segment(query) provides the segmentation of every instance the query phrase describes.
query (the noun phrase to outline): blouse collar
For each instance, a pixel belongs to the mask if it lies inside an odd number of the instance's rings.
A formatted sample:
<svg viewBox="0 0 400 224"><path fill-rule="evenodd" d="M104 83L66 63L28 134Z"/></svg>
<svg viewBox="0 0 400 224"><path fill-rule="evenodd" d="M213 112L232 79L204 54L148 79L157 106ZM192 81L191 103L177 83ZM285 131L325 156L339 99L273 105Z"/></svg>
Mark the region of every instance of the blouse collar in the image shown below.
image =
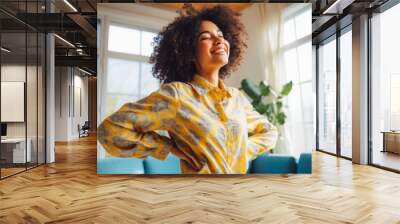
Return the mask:
<svg viewBox="0 0 400 224"><path fill-rule="evenodd" d="M224 83L220 78L218 81L218 87L213 86L209 81L200 75L199 74L195 74L191 82L190 83L193 87L196 92L200 95L202 95L206 94L210 91L215 91L222 94L223 95L229 97L231 97L231 95L230 91L226 89L226 87Z"/></svg>

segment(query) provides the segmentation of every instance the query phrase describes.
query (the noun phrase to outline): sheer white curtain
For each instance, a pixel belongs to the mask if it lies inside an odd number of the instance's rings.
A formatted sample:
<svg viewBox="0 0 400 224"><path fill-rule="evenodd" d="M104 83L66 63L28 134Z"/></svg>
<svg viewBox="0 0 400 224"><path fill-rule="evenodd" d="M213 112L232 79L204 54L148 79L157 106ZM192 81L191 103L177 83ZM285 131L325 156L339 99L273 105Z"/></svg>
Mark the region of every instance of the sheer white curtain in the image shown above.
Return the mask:
<svg viewBox="0 0 400 224"><path fill-rule="evenodd" d="M265 80L271 85L274 90L279 90L283 82L281 74L283 73L282 52L282 48L281 48L283 40L283 10L289 6L286 4L260 4L258 7L260 19L260 23L262 46L258 48L258 58L263 59L262 67L263 65L264 76ZM287 136L289 135L286 124L279 128L280 138L275 149L275 153L292 153L290 143Z"/></svg>
<svg viewBox="0 0 400 224"><path fill-rule="evenodd" d="M281 135L275 150L276 153L290 153L297 156L302 152L311 151L314 146L314 100L314 82L312 78L311 61L312 54L311 49L311 4L306 3L304 4L258 4L258 11L260 24L261 46L257 48L257 52L258 58L262 60L263 72L264 79L271 85L274 90L279 91L286 82L293 81L294 85L292 91L286 101L287 108L286 109L287 118L284 126L279 128Z"/></svg>

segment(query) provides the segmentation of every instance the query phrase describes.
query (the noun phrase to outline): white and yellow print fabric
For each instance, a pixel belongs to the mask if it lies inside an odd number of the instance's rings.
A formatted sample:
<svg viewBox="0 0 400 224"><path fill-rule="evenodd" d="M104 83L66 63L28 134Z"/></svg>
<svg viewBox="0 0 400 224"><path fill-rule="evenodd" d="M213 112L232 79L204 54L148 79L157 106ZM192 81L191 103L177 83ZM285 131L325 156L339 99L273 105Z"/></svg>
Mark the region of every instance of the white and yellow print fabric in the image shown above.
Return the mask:
<svg viewBox="0 0 400 224"><path fill-rule="evenodd" d="M235 88L225 86L221 79L217 87L212 86L206 79L196 74L191 82L187 83L181 82L164 83L159 90L136 102L125 103L119 110L108 117L101 123L98 129L98 140L110 155L118 157L128 157L145 158L149 156L162 160L171 152L180 158L181 173L218 174L246 174L248 161L253 159L274 147L278 137L277 129L269 122L265 116L259 114L252 106L242 92ZM168 131L170 138L158 134L155 130L163 130Z"/></svg>

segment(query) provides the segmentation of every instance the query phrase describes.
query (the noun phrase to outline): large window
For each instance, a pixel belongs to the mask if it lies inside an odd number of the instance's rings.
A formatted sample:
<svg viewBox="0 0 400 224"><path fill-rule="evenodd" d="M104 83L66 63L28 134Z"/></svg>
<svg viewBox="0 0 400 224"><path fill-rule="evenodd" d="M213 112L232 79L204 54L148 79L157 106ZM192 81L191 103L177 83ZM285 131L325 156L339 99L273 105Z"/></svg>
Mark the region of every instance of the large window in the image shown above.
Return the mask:
<svg viewBox="0 0 400 224"><path fill-rule="evenodd" d="M318 62L319 67L318 76L318 114L319 118L318 127L318 145L319 149L325 151L336 154L337 143L336 140L336 125L337 127L336 120L336 84L337 80L336 65L336 39L335 35L331 40L329 40L325 43L321 44L318 49Z"/></svg>
<svg viewBox="0 0 400 224"><path fill-rule="evenodd" d="M318 149L327 152L350 159L352 156L352 27L349 25L340 31L338 36L334 35L320 43L318 49L318 123Z"/></svg>
<svg viewBox="0 0 400 224"><path fill-rule="evenodd" d="M135 27L121 25L111 24L108 27L108 32L107 55L106 59L107 63L107 71L105 75L106 97L106 115L110 114L127 102L134 102L146 96L159 88L159 81L152 76L151 70L151 66L148 62L153 49L151 44L156 34L157 33Z"/></svg>
<svg viewBox="0 0 400 224"><path fill-rule="evenodd" d="M351 25L348 30L344 31L345 33L340 36L340 123L341 121L340 128L340 144L341 142L340 152L341 156L352 158L352 38Z"/></svg>
<svg viewBox="0 0 400 224"><path fill-rule="evenodd" d="M372 53L371 94L371 119L372 123L371 127L372 143L372 163L378 165L393 169L400 170L400 102L399 98L400 94L400 65L399 61L400 43L400 34L396 28L400 19L400 3L382 13L374 15L371 20L372 24Z"/></svg>
<svg viewBox="0 0 400 224"><path fill-rule="evenodd" d="M152 43L162 25L153 25L150 20L148 23L139 19L141 22L132 19L131 15L126 18L131 18L126 21L120 18L109 15L107 10L100 10L98 17L98 69L99 75L97 80L98 86L98 109L99 111L98 122L100 122L107 116L118 110L124 104L128 102L135 102L147 96L160 88L160 81L152 76L152 65L148 62L153 51L153 47ZM108 156L102 146L98 144L98 158L104 158ZM124 21L124 23L119 22Z"/></svg>

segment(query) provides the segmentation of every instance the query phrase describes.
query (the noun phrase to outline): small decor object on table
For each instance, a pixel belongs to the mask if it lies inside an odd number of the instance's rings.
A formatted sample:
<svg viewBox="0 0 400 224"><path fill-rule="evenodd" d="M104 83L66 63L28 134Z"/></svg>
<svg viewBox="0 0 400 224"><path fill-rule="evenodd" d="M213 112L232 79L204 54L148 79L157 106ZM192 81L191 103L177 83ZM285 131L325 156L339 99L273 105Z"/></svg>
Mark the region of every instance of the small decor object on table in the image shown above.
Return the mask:
<svg viewBox="0 0 400 224"><path fill-rule="evenodd" d="M384 131L380 132L383 133L383 148L382 152L389 152L397 154L400 154L400 131L396 130L391 130L389 131Z"/></svg>
<svg viewBox="0 0 400 224"><path fill-rule="evenodd" d="M80 124L78 124L78 130L79 138L84 137L90 136L89 135L89 130L90 128L89 121L85 121L84 125L80 126Z"/></svg>

